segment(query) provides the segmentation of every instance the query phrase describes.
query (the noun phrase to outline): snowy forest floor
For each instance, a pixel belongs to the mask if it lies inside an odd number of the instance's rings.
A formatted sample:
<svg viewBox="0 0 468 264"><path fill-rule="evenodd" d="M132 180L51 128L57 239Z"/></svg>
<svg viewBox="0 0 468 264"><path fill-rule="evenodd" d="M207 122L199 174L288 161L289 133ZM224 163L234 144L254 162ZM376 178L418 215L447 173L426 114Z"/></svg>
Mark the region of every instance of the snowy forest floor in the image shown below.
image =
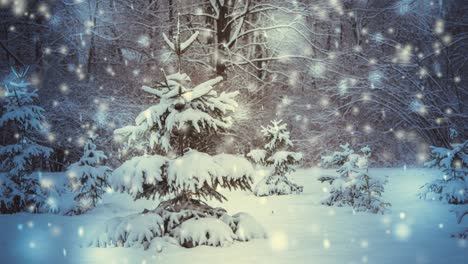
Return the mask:
<svg viewBox="0 0 468 264"><path fill-rule="evenodd" d="M449 212L451 206L435 201L418 200L417 195L420 186L436 177L436 171L421 169L397 169L371 169L372 175L387 175L389 180L384 195L384 201L392 203L391 212L384 215L376 215L365 213L353 214L352 209L322 206L319 202L327 195L322 188L328 186L317 181L318 176L335 174L334 170L310 169L298 170L291 178L298 183L304 185L304 193L300 195L280 196L261 198L244 191L222 191L229 200L221 205L215 201L208 202L214 206L222 206L231 214L246 212L252 215L265 227L269 234L269 239L246 242L236 242L230 246L222 248L202 246L190 249L170 245L161 252L139 248L90 248L78 246L87 240L88 232L110 218L140 212L145 208L151 209L157 206L158 201L141 201L133 202L129 196L122 194L106 194L102 204L88 214L80 216L63 216L50 214L36 215L28 214L0 215L0 258L2 263L257 263L317 263L322 264L335 263L339 264L348 263L464 263L468 257L468 241L449 237L467 226L466 220L460 225L456 224L455 216ZM262 177L258 174L257 181Z"/></svg>

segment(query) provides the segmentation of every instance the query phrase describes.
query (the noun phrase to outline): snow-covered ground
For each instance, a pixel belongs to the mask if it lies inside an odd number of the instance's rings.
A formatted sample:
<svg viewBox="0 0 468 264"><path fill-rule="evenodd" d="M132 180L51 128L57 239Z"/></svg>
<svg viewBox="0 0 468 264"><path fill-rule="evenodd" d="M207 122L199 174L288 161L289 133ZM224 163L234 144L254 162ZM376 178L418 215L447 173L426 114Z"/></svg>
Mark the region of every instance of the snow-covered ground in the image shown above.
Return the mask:
<svg viewBox="0 0 468 264"><path fill-rule="evenodd" d="M246 212L254 216L268 231L269 239L256 240L248 242L237 242L225 248L202 246L190 249L170 245L161 252L139 248L91 248L78 246L86 242L91 231L110 218L140 212L145 208L153 208L157 206L157 201L133 201L128 195L115 193L105 195L104 202L88 214L81 216L63 216L48 214L39 215L21 214L0 216L0 259L2 263L257 263L317 263L321 264L334 263L340 264L347 263L465 263L468 258L468 241L451 238L450 235L466 227L468 220L457 226L454 214L449 212L450 206L436 201L424 201L417 198L419 187L435 177L436 171L424 169L411 169L405 170L399 169L371 169L372 175L389 175L389 180L382 200L392 203L391 212L385 215L374 215L366 213L353 214L352 209L322 206L320 202L326 195L323 188L328 186L317 181L318 176L336 173L331 170L314 169L298 170L291 178L296 182L304 186L304 193L300 195L265 197L256 197L251 193L242 191L222 192L230 200L222 205L212 200L209 205L222 206L231 214ZM260 180L262 175L258 175L256 181Z"/></svg>

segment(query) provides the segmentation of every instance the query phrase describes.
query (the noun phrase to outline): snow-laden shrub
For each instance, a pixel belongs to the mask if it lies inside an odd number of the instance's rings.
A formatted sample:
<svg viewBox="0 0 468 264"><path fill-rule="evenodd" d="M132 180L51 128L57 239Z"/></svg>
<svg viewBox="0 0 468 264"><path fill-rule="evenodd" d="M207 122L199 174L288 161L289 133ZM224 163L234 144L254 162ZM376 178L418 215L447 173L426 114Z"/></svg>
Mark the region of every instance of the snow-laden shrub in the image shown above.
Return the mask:
<svg viewBox="0 0 468 264"><path fill-rule="evenodd" d="M119 217L113 218L105 222L103 228L97 231L98 232L89 243L90 246L101 247L113 247L117 246L130 247L141 247L148 248L152 240L156 237L161 237L164 232L164 223L162 218L156 214L145 214L136 214L123 217Z"/></svg>
<svg viewBox="0 0 468 264"><path fill-rule="evenodd" d="M0 130L13 131L16 133L8 133L12 138L5 138L4 142L12 142L8 145L0 146L0 171L6 171L0 175L0 213L13 213L22 211L37 212L44 206L47 200L47 193L43 192L36 174L31 174L35 168L34 161L49 157L53 149L38 144L41 133L45 132L43 124L45 118L43 114L44 109L34 104L38 96L37 91L30 89L31 84L27 80L27 69L21 72L12 70L12 75L3 84L5 89L4 97L0 97Z"/></svg>
<svg viewBox="0 0 468 264"><path fill-rule="evenodd" d="M246 213L241 212L234 215L232 217L226 214L221 217L220 219L230 226L236 236L236 240L243 241L248 241L254 239L260 239L267 238L267 234L264 228L250 215Z"/></svg>
<svg viewBox="0 0 468 264"><path fill-rule="evenodd" d="M180 244L185 247L191 248L192 247L201 245L218 246L223 247L232 244L236 236L228 225L219 219L215 218L205 217L207 218L192 218L184 222L177 228L175 232Z"/></svg>
<svg viewBox="0 0 468 264"><path fill-rule="evenodd" d="M322 157L322 166L328 167L333 166L340 166L337 170L339 177L329 176L323 176L318 179L322 182L328 182L330 186L329 196L320 203L329 206L351 206L356 212L384 213L391 204L381 200L382 193L384 192L384 186L388 180L370 176L368 166L368 160L371 154L371 149L367 146L360 150L361 154L354 153L350 148L348 143L340 146L343 151L336 151L331 155Z"/></svg>
<svg viewBox="0 0 468 264"><path fill-rule="evenodd" d="M226 154L218 154L213 157L215 163L216 163L225 170L226 174L231 178L236 179L240 179L245 176L252 178L254 173L254 170L250 162L241 156L229 154Z"/></svg>
<svg viewBox="0 0 468 264"><path fill-rule="evenodd" d="M226 188L230 188L234 185L238 185L240 189L249 189L250 186L245 185L245 181L242 179L247 178L249 183L253 181L253 176L255 171L251 163L245 158L241 156L222 153L224 154L219 154L213 157L215 163L225 170L225 176L223 176L223 183L230 183L228 184L223 184L222 187Z"/></svg>
<svg viewBox="0 0 468 264"><path fill-rule="evenodd" d="M68 167L66 174L69 177L71 190L76 193L74 199L77 203L75 207L66 214L71 215L82 214L95 207L105 192L105 187L107 187L107 179L111 172L110 167L102 165L107 158L104 152L97 150L96 146L93 142L94 138L90 138L86 143L84 147L84 152L79 161L72 164Z"/></svg>
<svg viewBox="0 0 468 264"><path fill-rule="evenodd" d="M287 151L287 149L293 146L293 145L290 139L290 134L287 129L287 125L280 120L274 120L266 127L262 127L262 133L266 142L263 149L255 149L250 151L246 156L258 164L274 167L271 173L263 178L255 187L253 191L255 195L260 196L278 195L297 194L303 192L303 187L296 184L289 180L287 176L295 171L295 165L299 163L302 159L302 154L297 152Z"/></svg>
<svg viewBox="0 0 468 264"><path fill-rule="evenodd" d="M422 198L431 198L443 201L452 204L464 204L468 203L468 140L460 144L451 144L451 148L435 147L431 147L432 160L425 163L425 166L431 168L438 168L442 173L439 179L434 180L430 183L424 185L419 195Z"/></svg>

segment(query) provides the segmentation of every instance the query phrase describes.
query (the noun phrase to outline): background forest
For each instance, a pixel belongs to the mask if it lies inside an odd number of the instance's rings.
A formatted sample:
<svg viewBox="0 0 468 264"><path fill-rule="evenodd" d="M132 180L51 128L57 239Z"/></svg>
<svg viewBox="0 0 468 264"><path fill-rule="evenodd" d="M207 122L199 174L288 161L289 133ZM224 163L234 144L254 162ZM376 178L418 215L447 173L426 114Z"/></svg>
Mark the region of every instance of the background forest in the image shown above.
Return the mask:
<svg viewBox="0 0 468 264"><path fill-rule="evenodd" d="M53 149L52 158L40 165L57 172L79 158L84 144L90 134L99 134L96 144L111 156L112 163L121 163L124 155L117 155L119 143L113 140L113 130L131 122L135 115L152 102L141 96L141 85L151 85L161 78L161 67L169 65L176 67L178 58L171 53L164 42L163 31L170 37L179 24L184 39L199 30L201 34L190 50L183 56L181 64L194 83L219 75L226 77L219 90L240 90L239 109L235 115L235 124L225 137L209 138L214 144L199 143L208 152L245 153L262 144L258 126L273 118L281 119L289 124L296 148L304 154L305 165L316 165L326 150L346 142L356 145L372 145L377 160L381 166L420 164L429 158L429 145L448 146L450 142L457 142L467 137L468 94L465 77L468 70L468 5L465 1L363 0L296 1L254 0L225 1L221 0L200 1L184 0L54 0L48 1L0 0L0 71L6 80L11 68L29 68L33 85L38 88L40 104L46 110L47 134L42 143ZM6 145L12 131L1 130L0 145Z"/></svg>

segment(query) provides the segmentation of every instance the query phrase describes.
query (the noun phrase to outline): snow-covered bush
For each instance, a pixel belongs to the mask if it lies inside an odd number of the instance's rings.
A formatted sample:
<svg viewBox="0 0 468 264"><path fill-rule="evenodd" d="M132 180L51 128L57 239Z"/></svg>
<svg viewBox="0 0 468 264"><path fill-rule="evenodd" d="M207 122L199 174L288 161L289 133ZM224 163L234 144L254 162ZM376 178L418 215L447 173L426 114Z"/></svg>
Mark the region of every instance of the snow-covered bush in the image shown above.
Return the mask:
<svg viewBox="0 0 468 264"><path fill-rule="evenodd" d="M238 91L217 93L213 88L222 81L222 77L213 78L193 87L187 74L180 72L180 63L178 72L168 75L163 71L164 80L153 87L143 86L143 90L155 97L155 103L137 116L134 125L115 130L116 137L125 140L128 147L145 151L143 155L134 157L126 161L112 173L109 183L114 190L130 193L135 199L159 197L162 201L154 210L145 210L145 214L157 215L161 220L152 224L160 226L161 232L154 233L155 236L169 236L178 241L180 245L189 247L199 245L223 246L233 242L235 236L231 228L218 219L227 214L224 209L211 207L202 200L213 198L223 202L226 198L219 192L218 187L250 190L254 168L245 158L228 154L211 155L197 150L200 146L201 139L210 137L231 127L233 122L229 114L235 111L237 104L234 98L238 95ZM169 47L180 57L196 38L198 33L193 34L186 42L181 42L178 29L173 43L166 36L164 38ZM145 239L138 239L136 243L149 242L148 231L141 234ZM124 245L128 242L128 236L118 236Z"/></svg>
<svg viewBox="0 0 468 264"><path fill-rule="evenodd" d="M117 246L130 247L141 247L148 248L152 241L156 237L161 237L164 232L163 218L156 214L136 214L128 216L113 218L105 222L102 230L98 230L98 234L90 241L90 246L103 247L113 247Z"/></svg>
<svg viewBox="0 0 468 264"><path fill-rule="evenodd" d="M248 241L254 239L260 239L267 238L267 234L264 228L250 215L246 213L238 213L232 216L232 217L226 214L221 217L221 220L230 226L236 236L236 240L243 241Z"/></svg>
<svg viewBox="0 0 468 264"><path fill-rule="evenodd" d="M340 146L343 151L336 151L331 155L322 157L322 166L328 167L333 166L340 166L337 170L339 177L329 176L320 177L318 181L327 182L331 185L328 197L321 203L329 206L350 206L358 212L384 213L390 204L382 201L381 198L387 180L369 176L368 161L371 154L371 150L369 146L364 147L360 150L361 154L354 153L350 148L348 143Z"/></svg>
<svg viewBox="0 0 468 264"><path fill-rule="evenodd" d="M451 148L435 147L431 147L432 160L426 163L425 166L431 168L436 168L441 170L442 174L439 179L434 180L434 181L423 186L419 196L422 198L428 198L428 197L446 202L450 204L464 204L468 203L468 140L459 144L451 144Z"/></svg>
<svg viewBox="0 0 468 264"><path fill-rule="evenodd" d="M266 127L262 127L261 131L267 143L264 145L264 149L252 149L247 155L251 160L258 164L274 167L271 173L263 178L254 188L254 194L258 196L281 195L285 195L295 193L302 193L303 187L296 184L289 180L287 176L295 171L295 167L302 159L302 153L287 151L287 149L293 146L293 145L290 139L290 134L287 129L287 125L280 120L274 120Z"/></svg>
<svg viewBox="0 0 468 264"><path fill-rule="evenodd" d="M175 236L179 239L180 244L186 247L191 247L199 245L221 246L222 247L232 244L234 240L243 241L248 241L254 239L260 239L267 238L267 235L264 229L253 217L246 213L239 213L231 216L221 211L222 215L219 219L215 217L208 217L202 218L194 217L184 222L178 227L174 229Z"/></svg>
<svg viewBox="0 0 468 264"><path fill-rule="evenodd" d="M91 138L85 143L83 156L81 157L79 161L72 164L68 167L66 174L70 180L70 186L73 192L77 193L74 199L77 203L74 209L66 213L69 215L82 214L95 207L105 192L105 188L107 185L107 179L111 172L110 167L103 165L107 158L103 151L97 150L94 142L94 138Z"/></svg>
<svg viewBox="0 0 468 264"><path fill-rule="evenodd" d="M47 195L41 187L36 174L31 174L35 168L35 163L41 159L48 158L52 151L50 148L43 146L38 143L38 138L41 132L44 132L43 122L45 118L43 114L44 109L34 104L38 96L36 90L30 89L32 84L27 81L27 69L21 72L12 70L11 78L4 83L5 90L5 97L1 98L0 119L0 126L2 130L8 131L7 135L12 135L4 141L8 144L0 147L0 171L7 172L0 174L0 213L12 213L27 210L31 212L38 212L47 203Z"/></svg>
<svg viewBox="0 0 468 264"><path fill-rule="evenodd" d="M189 248L200 245L219 246L223 247L232 244L236 237L230 227L222 221L216 218L207 217L205 218L192 218L184 222L175 230L176 236L179 240L179 243L185 247Z"/></svg>

